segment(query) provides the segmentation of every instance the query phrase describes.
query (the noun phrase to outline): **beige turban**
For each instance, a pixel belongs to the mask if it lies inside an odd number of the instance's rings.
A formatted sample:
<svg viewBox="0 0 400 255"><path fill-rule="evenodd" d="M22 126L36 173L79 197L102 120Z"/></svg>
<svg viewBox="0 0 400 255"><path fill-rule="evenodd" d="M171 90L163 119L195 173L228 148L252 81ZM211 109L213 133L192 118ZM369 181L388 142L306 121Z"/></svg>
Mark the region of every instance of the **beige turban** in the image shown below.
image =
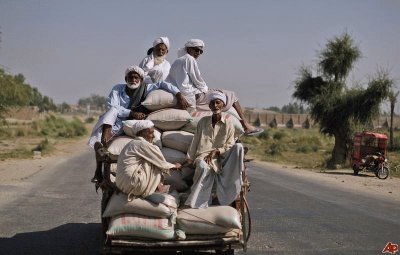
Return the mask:
<svg viewBox="0 0 400 255"><path fill-rule="evenodd" d="M210 93L208 97L209 102L210 102L216 99L219 99L224 102L225 106L226 105L226 101L227 99L225 94L219 91L214 91Z"/></svg>
<svg viewBox="0 0 400 255"><path fill-rule="evenodd" d="M150 120L131 120L130 123L132 126L132 131L134 135L135 135L142 130L153 127L154 125L154 123Z"/></svg>
<svg viewBox="0 0 400 255"><path fill-rule="evenodd" d="M132 71L137 73L143 80L144 78L144 70L138 66L134 65L129 67L128 67L125 72L125 78L131 71L132 73Z"/></svg>
<svg viewBox="0 0 400 255"><path fill-rule="evenodd" d="M159 44L162 43L166 45L167 49L171 48L170 47L169 39L166 37L161 37L157 38L157 39L153 41L153 47L154 47Z"/></svg>

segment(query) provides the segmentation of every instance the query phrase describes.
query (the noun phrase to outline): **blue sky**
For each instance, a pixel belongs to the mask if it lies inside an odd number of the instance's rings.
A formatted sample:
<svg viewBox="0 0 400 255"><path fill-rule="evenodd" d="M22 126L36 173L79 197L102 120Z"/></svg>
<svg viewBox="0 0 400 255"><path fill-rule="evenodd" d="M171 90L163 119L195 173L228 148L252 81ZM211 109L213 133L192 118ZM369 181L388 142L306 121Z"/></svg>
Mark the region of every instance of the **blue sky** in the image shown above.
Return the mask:
<svg viewBox="0 0 400 255"><path fill-rule="evenodd" d="M312 65L316 63L318 51L322 49L328 40L347 31L354 39L364 56L356 65L348 80L350 86L356 84L366 85L369 78L381 67L390 71L390 75L400 84L400 0L253 0L245 1L225 0L187 1L168 0L142 1L71 0L67 1L53 0L0 0L0 24L1 30L0 63L9 73L23 73L29 84L38 88L41 93L50 97L57 103L77 103L78 99L94 94L107 96L113 85L122 82L126 67L140 62L154 39L160 36L168 36L172 45L167 58L172 63L179 48L190 38L199 38L205 41L205 52L198 60L201 72L209 87L227 89L236 91L243 106L256 107L282 106L293 101L291 95L300 65Z"/></svg>

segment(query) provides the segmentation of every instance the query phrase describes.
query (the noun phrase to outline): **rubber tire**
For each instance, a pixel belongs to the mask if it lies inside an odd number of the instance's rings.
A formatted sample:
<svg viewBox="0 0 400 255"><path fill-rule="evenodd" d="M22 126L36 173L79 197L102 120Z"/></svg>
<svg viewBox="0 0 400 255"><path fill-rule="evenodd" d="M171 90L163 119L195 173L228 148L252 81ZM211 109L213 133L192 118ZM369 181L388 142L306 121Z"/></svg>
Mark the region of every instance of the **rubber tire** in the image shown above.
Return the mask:
<svg viewBox="0 0 400 255"><path fill-rule="evenodd" d="M381 168L377 171L376 175L378 178L383 180L388 178L389 174L389 168L385 166Z"/></svg>

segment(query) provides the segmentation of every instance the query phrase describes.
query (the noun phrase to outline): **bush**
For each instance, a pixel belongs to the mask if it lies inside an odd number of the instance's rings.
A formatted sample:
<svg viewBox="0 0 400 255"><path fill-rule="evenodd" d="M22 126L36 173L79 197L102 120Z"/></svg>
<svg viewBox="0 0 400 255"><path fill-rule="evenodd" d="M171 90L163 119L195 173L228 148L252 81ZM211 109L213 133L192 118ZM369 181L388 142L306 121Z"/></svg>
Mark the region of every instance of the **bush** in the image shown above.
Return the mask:
<svg viewBox="0 0 400 255"><path fill-rule="evenodd" d="M278 140L282 140L282 137L283 139L286 135L287 134L283 131L279 131L277 132L273 135L273 139Z"/></svg>
<svg viewBox="0 0 400 255"><path fill-rule="evenodd" d="M281 155L281 154L284 150L285 149L283 144L281 143L272 143L266 151L267 154L274 155Z"/></svg>
<svg viewBox="0 0 400 255"><path fill-rule="evenodd" d="M94 122L95 120L95 118L93 117L89 117L85 119L85 123L88 123L89 124Z"/></svg>
<svg viewBox="0 0 400 255"><path fill-rule="evenodd" d="M49 142L47 138L46 138L40 142L36 147L32 149L32 153L34 151L41 151L43 155L44 154L50 152L53 148L53 147Z"/></svg>
<svg viewBox="0 0 400 255"><path fill-rule="evenodd" d="M257 136L259 137L256 138L261 139L268 140L270 138L270 134L269 134L268 130L264 130L264 132Z"/></svg>
<svg viewBox="0 0 400 255"><path fill-rule="evenodd" d="M62 118L57 118L53 116L51 116L42 121L36 121L32 123L32 128L41 134L45 136L54 137L60 137L69 138L77 136L81 136L87 134L87 130L84 125L79 119L75 118L73 121L69 122Z"/></svg>

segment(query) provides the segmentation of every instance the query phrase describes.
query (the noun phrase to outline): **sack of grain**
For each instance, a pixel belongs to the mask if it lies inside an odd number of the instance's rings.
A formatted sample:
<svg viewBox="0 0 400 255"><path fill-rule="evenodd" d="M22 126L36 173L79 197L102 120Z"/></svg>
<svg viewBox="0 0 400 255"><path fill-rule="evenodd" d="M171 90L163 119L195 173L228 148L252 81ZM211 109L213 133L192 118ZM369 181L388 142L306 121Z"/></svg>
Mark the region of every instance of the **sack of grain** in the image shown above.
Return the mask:
<svg viewBox="0 0 400 255"><path fill-rule="evenodd" d="M108 152L109 152L114 155L119 155L124 147L131 141L133 140L133 138L128 136L120 136L115 138L114 138L108 148L107 147Z"/></svg>
<svg viewBox="0 0 400 255"><path fill-rule="evenodd" d="M161 151L163 155L166 160L167 161L174 164L175 163L182 163L186 161L186 154L180 151L165 147L164 146L161 150Z"/></svg>
<svg viewBox="0 0 400 255"><path fill-rule="evenodd" d="M214 206L204 209L186 209L178 211L178 215L177 220L178 228L183 231L187 234L217 234L229 232L233 229L241 229L240 215L237 210L232 207L228 206Z"/></svg>
<svg viewBox="0 0 400 255"><path fill-rule="evenodd" d="M171 185L170 190L175 190L179 192L182 192L188 190L189 187L187 183L183 179L182 175L181 170L171 170L169 176L168 174L164 175L164 182L162 182L166 185Z"/></svg>
<svg viewBox="0 0 400 255"><path fill-rule="evenodd" d="M200 119L206 116L211 116L213 112L209 111L194 111L191 113L192 121L188 123L180 129L191 133L195 133L196 131L197 126ZM240 122L240 119L236 112L233 108L230 108L227 112L223 112L223 117L230 120L233 124L235 128L235 136L239 136L244 133L244 130Z"/></svg>
<svg viewBox="0 0 400 255"><path fill-rule="evenodd" d="M182 177L182 179L186 181L191 181L193 179L195 171L195 169L187 166L185 166L180 170Z"/></svg>
<svg viewBox="0 0 400 255"><path fill-rule="evenodd" d="M164 131L162 135L162 139L163 146L173 149L178 150L184 153L186 153L187 152L192 140L194 135L191 133L184 131Z"/></svg>
<svg viewBox="0 0 400 255"><path fill-rule="evenodd" d="M157 111L151 113L147 118L147 119L152 121L154 123L155 127L163 131L175 130L179 129L192 120L192 118L189 113L185 110L173 109L165 109Z"/></svg>
<svg viewBox="0 0 400 255"><path fill-rule="evenodd" d="M111 218L111 221L109 225L109 230L105 233L110 236L126 236L148 238L162 240L170 240L175 238L175 232L173 223L168 219L159 218L155 218L132 214L123 214Z"/></svg>
<svg viewBox="0 0 400 255"><path fill-rule="evenodd" d="M153 194L145 198L136 198L129 202L126 194L120 192L118 195L114 193L110 199L104 212L102 216L105 217L111 217L122 214L135 214L159 218L169 218L175 215L177 210L178 204L176 198L168 194L153 193Z"/></svg>
<svg viewBox="0 0 400 255"><path fill-rule="evenodd" d="M170 108L176 106L177 102L177 101L176 97L172 94L168 92L161 89L157 90L155 90L151 92L147 95L145 100L142 103L142 105L151 111L154 111L166 108Z"/></svg>

